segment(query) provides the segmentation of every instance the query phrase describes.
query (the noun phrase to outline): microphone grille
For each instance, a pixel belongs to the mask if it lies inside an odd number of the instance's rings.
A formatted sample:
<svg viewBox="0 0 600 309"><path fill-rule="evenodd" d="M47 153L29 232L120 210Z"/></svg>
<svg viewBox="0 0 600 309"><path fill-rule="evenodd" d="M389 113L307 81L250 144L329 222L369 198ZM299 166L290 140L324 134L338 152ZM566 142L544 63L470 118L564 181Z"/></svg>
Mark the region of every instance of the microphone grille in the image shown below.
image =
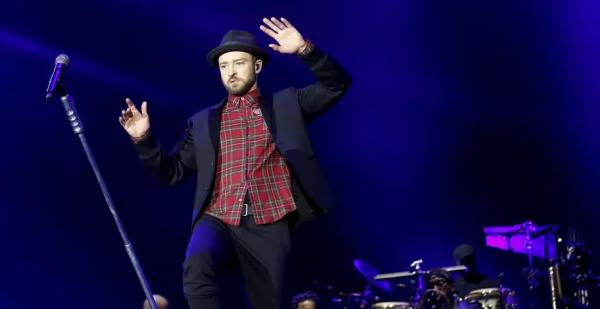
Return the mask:
<svg viewBox="0 0 600 309"><path fill-rule="evenodd" d="M61 54L57 56L55 60L55 64L62 64L66 66L68 66L70 61L69 56L65 54Z"/></svg>

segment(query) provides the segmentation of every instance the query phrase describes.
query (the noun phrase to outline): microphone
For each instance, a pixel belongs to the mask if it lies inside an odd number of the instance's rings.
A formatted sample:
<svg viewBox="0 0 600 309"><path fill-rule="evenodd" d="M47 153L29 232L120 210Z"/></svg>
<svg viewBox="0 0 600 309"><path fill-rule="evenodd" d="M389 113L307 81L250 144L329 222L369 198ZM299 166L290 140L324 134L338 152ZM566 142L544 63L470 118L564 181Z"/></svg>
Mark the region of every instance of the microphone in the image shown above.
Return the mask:
<svg viewBox="0 0 600 309"><path fill-rule="evenodd" d="M56 57L54 70L50 78L48 86L46 92L46 100L50 99L53 95L57 88L61 88L59 84L63 73L69 65L70 60L67 54L61 54Z"/></svg>

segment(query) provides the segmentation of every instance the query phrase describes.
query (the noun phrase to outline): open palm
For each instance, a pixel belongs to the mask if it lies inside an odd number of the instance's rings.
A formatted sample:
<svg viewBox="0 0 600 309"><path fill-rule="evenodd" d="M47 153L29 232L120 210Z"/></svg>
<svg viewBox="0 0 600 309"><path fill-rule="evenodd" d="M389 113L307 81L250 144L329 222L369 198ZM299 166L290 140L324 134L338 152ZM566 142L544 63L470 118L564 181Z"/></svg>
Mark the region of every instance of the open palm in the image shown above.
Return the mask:
<svg viewBox="0 0 600 309"><path fill-rule="evenodd" d="M128 106L127 110L122 110L119 118L119 122L121 125L130 136L134 138L138 138L144 136L149 131L150 125L149 116L147 110L147 102L143 102L141 106L141 113L136 107L132 101L127 97L126 102Z"/></svg>
<svg viewBox="0 0 600 309"><path fill-rule="evenodd" d="M271 19L263 18L264 25L260 25L260 29L265 33L275 40L279 44L269 44L269 47L278 52L285 54L297 54L306 44L306 42L300 33L286 18L277 19L273 17Z"/></svg>

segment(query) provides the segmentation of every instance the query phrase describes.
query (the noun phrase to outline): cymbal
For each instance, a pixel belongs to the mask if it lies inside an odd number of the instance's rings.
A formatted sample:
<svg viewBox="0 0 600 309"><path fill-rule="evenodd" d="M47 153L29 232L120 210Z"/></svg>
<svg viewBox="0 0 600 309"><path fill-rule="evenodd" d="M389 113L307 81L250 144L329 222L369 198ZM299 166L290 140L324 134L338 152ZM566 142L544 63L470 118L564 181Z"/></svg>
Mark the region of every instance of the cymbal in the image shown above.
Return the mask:
<svg viewBox="0 0 600 309"><path fill-rule="evenodd" d="M365 261L359 259L355 259L353 263L356 270L365 278L369 281L369 283L374 285L386 292L390 293L394 292L392 286L389 282L385 281L375 281L374 278L380 273L377 269Z"/></svg>
<svg viewBox="0 0 600 309"><path fill-rule="evenodd" d="M531 239L536 238L545 234L546 233L551 233L556 231L557 227L556 225L552 225L542 226L536 225L531 221L527 221L522 223L516 224L512 226L496 226L484 227L483 230L485 235L501 235L509 237L517 235L529 236Z"/></svg>
<svg viewBox="0 0 600 309"><path fill-rule="evenodd" d="M557 257L556 238L555 232L557 231L558 225L536 226L531 220L523 223L512 226L498 226L484 227L483 229L486 239L486 246L495 248L506 251L534 256L546 259L554 259Z"/></svg>
<svg viewBox="0 0 600 309"><path fill-rule="evenodd" d="M426 275L430 273L429 269L418 272L414 271L405 271L390 273L379 274L374 277L374 281L383 280L399 279L418 276L419 274ZM454 272L459 272L466 271L469 269L465 266L461 265L452 266L442 267L440 268L451 273Z"/></svg>

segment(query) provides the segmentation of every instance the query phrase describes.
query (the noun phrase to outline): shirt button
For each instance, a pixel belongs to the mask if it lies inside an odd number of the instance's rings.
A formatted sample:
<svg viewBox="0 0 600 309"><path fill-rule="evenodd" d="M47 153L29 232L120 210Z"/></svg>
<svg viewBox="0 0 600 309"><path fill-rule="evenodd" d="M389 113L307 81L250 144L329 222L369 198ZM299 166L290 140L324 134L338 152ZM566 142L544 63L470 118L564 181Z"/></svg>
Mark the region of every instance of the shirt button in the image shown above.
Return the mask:
<svg viewBox="0 0 600 309"><path fill-rule="evenodd" d="M239 202L243 202L242 201L241 197L240 199L238 199Z"/></svg>

